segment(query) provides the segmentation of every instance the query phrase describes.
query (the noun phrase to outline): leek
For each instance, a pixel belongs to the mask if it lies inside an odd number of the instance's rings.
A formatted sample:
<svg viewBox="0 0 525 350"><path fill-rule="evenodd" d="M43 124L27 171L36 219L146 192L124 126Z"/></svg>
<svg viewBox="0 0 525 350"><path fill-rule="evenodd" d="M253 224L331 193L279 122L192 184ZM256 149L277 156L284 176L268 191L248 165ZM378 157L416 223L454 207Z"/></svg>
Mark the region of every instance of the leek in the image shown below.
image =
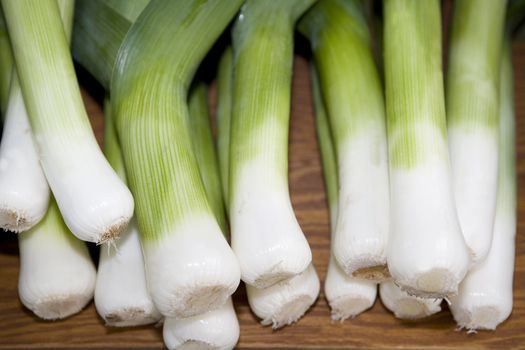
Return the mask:
<svg viewBox="0 0 525 350"><path fill-rule="evenodd" d="M384 306L394 314L396 318L410 320L415 320L427 317L441 311L441 305L442 299L430 299L413 296L404 291L392 281L385 281L380 283L379 290L380 298Z"/></svg>
<svg viewBox="0 0 525 350"><path fill-rule="evenodd" d="M9 94L9 89L11 80L11 76L13 67L13 60L12 53L6 26L4 18L2 11L0 11L0 114L0 120L3 120L6 112L8 102Z"/></svg>
<svg viewBox="0 0 525 350"><path fill-rule="evenodd" d="M223 305L239 284L240 272L237 260L224 237L208 202L192 147L188 121L187 90L191 79L201 60L241 5L241 0L222 2L217 0L207 1L151 1L128 32L118 54L111 82L112 110L115 114L116 127L121 144L129 183L137 201L136 217L141 235L149 290L158 309L164 316L177 318L194 316Z"/></svg>
<svg viewBox="0 0 525 350"><path fill-rule="evenodd" d="M287 158L293 48L293 30L296 19L313 4L313 0L274 1L270 0L247 0L242 8L233 29L233 55L234 67L229 172L229 207L232 241L232 246L240 262L243 281L258 288L264 288L303 272L311 262L310 247L297 221L292 207L288 189Z"/></svg>
<svg viewBox="0 0 525 350"><path fill-rule="evenodd" d="M81 97L64 31L61 23L57 3L52 0L33 1L27 0L3 0L2 4L8 28L20 82L31 124L38 147L43 170L66 223L73 233L81 239L99 243L113 240L127 224L133 213L133 199L130 192L120 180L104 157L98 146L89 122Z"/></svg>
<svg viewBox="0 0 525 350"><path fill-rule="evenodd" d="M138 229L135 220L132 219L126 230L121 235L118 241L106 250L102 249L100 253L95 293L95 305L98 313L104 320L106 325L119 327L136 326L158 322L161 316L155 306L147 288L143 257L140 242ZM126 181L125 170L121 152L113 124L109 101L106 100L104 106L104 122L105 126L104 139L104 151L107 158L113 168L125 183Z"/></svg>
<svg viewBox="0 0 525 350"><path fill-rule="evenodd" d="M215 216L223 232L226 232L225 212L220 180L218 165L212 133L207 101L207 89L205 83L199 82L191 89L188 103L189 113L189 123L192 133L192 139L195 155L208 201Z"/></svg>
<svg viewBox="0 0 525 350"><path fill-rule="evenodd" d="M56 202L51 198L47 212L42 220L30 230L18 236L20 259L20 267L18 287L18 293L22 304L35 313L38 317L48 320L52 320L65 318L78 312L91 301L95 289L96 271L85 244L74 237L64 223L60 215Z"/></svg>
<svg viewBox="0 0 525 350"><path fill-rule="evenodd" d="M513 295L513 278L515 254L515 245L517 222L516 154L515 143L515 120L513 87L513 75L510 37L505 39L501 60L499 100L499 167L497 201L492 245L486 258L471 270L461 284L458 295L451 299L451 310L454 317L459 326L470 330L481 329L488 329L493 330L501 323L508 318L512 311Z"/></svg>
<svg viewBox="0 0 525 350"><path fill-rule="evenodd" d="M217 78L217 108L216 112L217 130L217 138L218 158L222 190L225 205L227 206L229 202L229 156L231 112L232 104L232 78L233 80L232 52L231 47L227 47L222 55L219 64Z"/></svg>
<svg viewBox="0 0 525 350"><path fill-rule="evenodd" d="M332 320L344 320L348 318L353 318L373 306L377 293L377 287L375 282L349 276L344 272L335 259L331 250L330 258L324 288L324 292L331 309ZM329 207L332 238L332 246L334 243L333 237L338 213L338 187L337 164L328 118L321 94L321 90L317 73L312 63L310 73L312 84L312 91L315 114L316 128L322 163L327 197Z"/></svg>
<svg viewBox="0 0 525 350"><path fill-rule="evenodd" d="M169 349L210 349L225 350L234 348L238 340L240 332L239 325L232 302L230 298L226 303L217 309L208 312L204 314L182 319L167 318L164 323L163 330L163 337L165 345Z"/></svg>
<svg viewBox="0 0 525 350"><path fill-rule="evenodd" d="M337 157L339 185L339 214L337 218L332 247L334 257L347 274L377 281L390 277L386 267L386 252L389 230L389 197L388 164L384 103L381 83L375 63L370 42L370 37L364 11L364 4L361 0L345 1L322 0L312 8L300 23L301 31L310 39L333 137L334 151Z"/></svg>
<svg viewBox="0 0 525 350"><path fill-rule="evenodd" d="M469 254L461 232L454 203L447 140L441 56L441 34L439 1L435 0L423 1L397 0L385 0L384 5L384 52L390 185L391 228L387 252L388 268L396 283L411 294L429 297L442 297L456 293L459 284L466 274L469 264Z"/></svg>
<svg viewBox="0 0 525 350"><path fill-rule="evenodd" d="M449 144L452 173L453 186L458 216L465 240L470 251L472 263L477 264L485 258L491 246L497 190L498 157L498 87L500 54L502 43L506 4L506 0L495 1L491 0L459 0L454 3L454 12L450 45L450 53L447 84L447 109Z"/></svg>
<svg viewBox="0 0 525 350"><path fill-rule="evenodd" d="M9 98L2 139L0 146L0 190L0 227L19 233L27 230L34 226L45 214L48 206L49 198L49 188L41 166L24 102L17 73L15 69L10 75L11 79ZM63 25L68 42L70 38L73 20L74 0L59 1ZM10 48L7 54L11 55Z"/></svg>

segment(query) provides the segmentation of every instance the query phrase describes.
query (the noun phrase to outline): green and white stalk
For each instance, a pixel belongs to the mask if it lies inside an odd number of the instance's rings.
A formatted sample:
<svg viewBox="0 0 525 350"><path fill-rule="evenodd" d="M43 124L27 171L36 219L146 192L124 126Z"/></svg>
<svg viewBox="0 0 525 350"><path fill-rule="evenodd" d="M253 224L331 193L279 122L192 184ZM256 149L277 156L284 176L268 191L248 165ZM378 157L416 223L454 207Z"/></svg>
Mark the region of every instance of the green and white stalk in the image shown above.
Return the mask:
<svg viewBox="0 0 525 350"><path fill-rule="evenodd" d="M404 291L391 280L382 282L379 284L379 293L381 301L385 307L393 313L396 318L408 320L415 320L427 317L441 311L442 298L422 298L411 295Z"/></svg>
<svg viewBox="0 0 525 350"><path fill-rule="evenodd" d="M18 236L20 259L20 266L18 288L19 297L23 305L35 313L38 317L48 320L62 319L77 313L92 300L95 287L96 271L85 244L73 236L61 218L59 210L55 201L51 198L47 212L39 223L27 232Z"/></svg>
<svg viewBox="0 0 525 350"><path fill-rule="evenodd" d="M9 96L10 85L11 81L11 75L14 67L11 46L3 13L0 7L0 114L0 120L3 121L6 113Z"/></svg>
<svg viewBox="0 0 525 350"><path fill-rule="evenodd" d="M239 325L231 299L217 309L216 309L203 314L181 319L169 318L165 319L163 329L163 337L165 345L169 349L201 349L226 350L234 348L239 338L240 332Z"/></svg>
<svg viewBox="0 0 525 350"><path fill-rule="evenodd" d="M389 195L388 158L385 119L385 109L381 83L375 63L370 42L370 37L365 15L364 3L360 0L346 1L320 0L300 22L301 31L310 39L332 133L334 149L337 158L339 185L339 212L333 237L332 249L334 257L348 275L379 281L389 277L386 265L386 252L389 230Z"/></svg>
<svg viewBox="0 0 525 350"><path fill-rule="evenodd" d="M95 305L98 313L104 320L107 326L123 327L144 325L157 322L162 318L155 306L147 288L144 263L138 229L136 222L133 218L130 223L119 239L105 249L101 249L95 291ZM104 104L104 152L110 164L123 181L126 182L125 170L121 152L118 142L110 107L110 103L107 99Z"/></svg>
<svg viewBox="0 0 525 350"><path fill-rule="evenodd" d="M273 329L277 329L298 321L317 299L320 289L320 283L313 264L310 264L305 271L288 279L279 282L263 289L247 284L246 285L248 301L251 309L258 317L262 319L261 324L266 326L271 324Z"/></svg>
<svg viewBox="0 0 525 350"><path fill-rule="evenodd" d="M7 57L2 57L4 68L7 64L13 71L9 73L11 79L8 104L0 147L0 227L4 229L19 233L27 230L34 226L46 213L49 200L49 188L42 169L25 106L17 73L11 62L7 62ZM58 2L59 8L66 37L70 40L73 21L74 0L63 0ZM9 41L6 35L4 39L9 46ZM12 55L10 48L6 54Z"/></svg>
<svg viewBox="0 0 525 350"><path fill-rule="evenodd" d="M133 213L133 197L106 160L97 144L85 110L76 78L66 36L62 26L56 1L52 0L33 1L27 0L3 0L2 5L6 18L22 92L39 152L42 168L66 223L73 233L82 240L100 243L111 241L118 236L128 223Z"/></svg>
<svg viewBox="0 0 525 350"><path fill-rule="evenodd" d="M517 222L516 156L515 143L515 120L513 87L513 74L510 38L506 38L501 59L499 106L499 167L497 201L492 245L486 258L476 266L471 269L461 284L458 295L451 299L451 311L458 325L469 330L484 329L494 330L498 325L508 318L512 311L513 297L513 280L515 253L515 245Z"/></svg>
<svg viewBox="0 0 525 350"><path fill-rule="evenodd" d="M72 45L73 57L108 90L112 72L117 54L124 38L131 25L138 17L150 0L77 0Z"/></svg>
<svg viewBox="0 0 525 350"><path fill-rule="evenodd" d="M460 223L466 243L471 253L472 264L477 264L485 259L491 246L496 203L498 171L498 95L499 67L507 0L494 1L490 0L460 0L455 2L450 44L450 54L447 81L447 113L449 144L455 202Z"/></svg>
<svg viewBox="0 0 525 350"><path fill-rule="evenodd" d="M373 306L377 293L377 286L375 282L353 277L346 274L336 261L331 250L330 259L324 287L324 292L331 309L332 319L337 320L344 320L348 318L353 318ZM333 237L338 213L338 186L337 163L327 114L321 92L317 73L312 63L310 71L317 134L323 169L323 173L330 214L330 220L332 236L332 246L334 243Z"/></svg>
<svg viewBox="0 0 525 350"><path fill-rule="evenodd" d="M128 32L118 54L111 83L112 110L115 114L116 127L121 144L129 183L137 201L136 216L140 231L149 290L158 309L166 317L191 317L216 308L225 303L239 285L240 271L237 259L223 235L209 203L193 148L188 117L187 94L190 81L203 57L240 7L242 0L227 1L212 0L205 3L196 0L180 1L150 2Z"/></svg>
<svg viewBox="0 0 525 350"><path fill-rule="evenodd" d="M226 226L224 202L222 194L218 164L211 127L207 99L207 86L202 82L197 82L190 90L190 95L188 100L189 116L189 123L191 131L195 157L197 161L202 180L209 204L223 232L226 232Z"/></svg>
<svg viewBox="0 0 525 350"><path fill-rule="evenodd" d="M469 253L463 238L455 208L448 151L442 67L440 8L437 0L422 1L384 0L384 53L388 142L389 150L391 227L387 254L388 266L391 276L402 289L417 296L438 298L457 293L458 285L465 275L469 265Z"/></svg>
<svg viewBox="0 0 525 350"><path fill-rule="evenodd" d="M226 207L229 202L229 165L230 143L231 117L232 112L233 66L232 49L228 46L223 53L219 62L217 77L217 107L216 111L218 159L223 196Z"/></svg>
<svg viewBox="0 0 525 350"><path fill-rule="evenodd" d="M297 221L291 203L288 186L288 142L294 26L297 19L313 4L313 0L274 1L270 0L249 0L244 3L233 29L233 57L234 63L233 98L230 145L229 202L232 246L240 262L243 281L258 288L265 288L303 272L311 262L311 252L307 241Z"/></svg>

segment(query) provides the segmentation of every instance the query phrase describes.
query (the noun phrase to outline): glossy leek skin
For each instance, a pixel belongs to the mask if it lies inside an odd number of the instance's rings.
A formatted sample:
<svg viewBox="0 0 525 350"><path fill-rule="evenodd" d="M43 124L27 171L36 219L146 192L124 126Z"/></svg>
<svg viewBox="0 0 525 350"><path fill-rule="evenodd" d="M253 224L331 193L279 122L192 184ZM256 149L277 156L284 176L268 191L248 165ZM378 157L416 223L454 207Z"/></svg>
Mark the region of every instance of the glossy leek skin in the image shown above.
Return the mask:
<svg viewBox="0 0 525 350"><path fill-rule="evenodd" d="M491 246L496 205L498 170L499 70L507 1L474 0L461 0L455 2L452 22L447 81L447 117L454 195L460 223L466 243L470 251L473 265L478 264L485 259Z"/></svg>
<svg viewBox="0 0 525 350"><path fill-rule="evenodd" d="M339 185L338 204L339 212L336 223L332 246L334 257L347 274L378 281L389 277L386 267L386 252L389 230L389 194L388 163L385 110L381 81L374 61L363 1L344 1L322 0L315 5L304 17L299 24L301 31L310 39L333 139L334 151L337 157Z"/></svg>
<svg viewBox="0 0 525 350"><path fill-rule="evenodd" d="M4 0L2 4L8 27L20 83L31 125L38 148L42 167L47 180L67 225L78 238L91 242L102 243L113 240L125 228L133 213L134 203L131 193L114 172L100 150L93 133L83 104L75 74L67 38L63 29L56 1L50 0L36 1L18 1Z"/></svg>
<svg viewBox="0 0 525 350"><path fill-rule="evenodd" d="M149 290L156 306L165 317L191 317L222 305L239 285L240 269L236 258L224 237L208 201L191 141L187 95L189 84L201 60L240 7L241 1L196 0L182 1L151 1L127 34L118 54L111 82L112 104L118 136L121 143L128 181L137 201L136 217L141 235Z"/></svg>
<svg viewBox="0 0 525 350"><path fill-rule="evenodd" d="M499 165L497 199L494 228L492 244L487 257L470 271L459 287L459 294L451 299L451 311L458 325L469 330L484 329L494 330L497 326L508 318L512 311L513 295L513 282L517 220L516 156L515 143L515 120L513 86L513 75L510 39L506 38L503 48L500 71L499 106Z"/></svg>
<svg viewBox="0 0 525 350"><path fill-rule="evenodd" d="M232 246L240 262L243 281L258 288L264 288L303 272L311 262L311 251L293 211L288 188L288 161L287 157L294 25L298 17L313 4L313 0L274 1L270 0L256 1L250 0L244 3L234 25L232 36L234 73L233 82L233 99L231 123L229 174L229 209L232 239Z"/></svg>
<svg viewBox="0 0 525 350"><path fill-rule="evenodd" d="M463 238L453 198L451 173L448 151L442 67L440 8L437 0L424 1L386 0L384 4L384 56L390 185L391 223L387 257L389 271L396 283L411 294L428 297L442 297L457 293L458 285L465 275L469 265L469 253Z"/></svg>

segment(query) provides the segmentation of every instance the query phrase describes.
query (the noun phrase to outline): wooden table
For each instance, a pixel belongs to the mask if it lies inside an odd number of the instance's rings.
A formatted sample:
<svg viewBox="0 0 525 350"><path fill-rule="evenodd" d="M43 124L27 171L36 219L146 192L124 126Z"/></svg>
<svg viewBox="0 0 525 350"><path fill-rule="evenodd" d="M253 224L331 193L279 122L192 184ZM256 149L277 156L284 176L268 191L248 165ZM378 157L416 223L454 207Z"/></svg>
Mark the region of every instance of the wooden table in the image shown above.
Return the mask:
<svg viewBox="0 0 525 350"><path fill-rule="evenodd" d="M513 314L496 332L480 332L476 335L457 331L448 309L421 322L406 322L395 319L378 300L372 309L352 320L343 322L331 322L329 308L322 292L314 307L296 324L277 331L259 325L257 318L250 312L243 284L235 294L234 301L241 327L241 336L238 346L243 349L283 348L316 349L341 348L390 349L394 348L413 349L419 348L432 349L525 349L525 42L514 43L515 83L515 96L517 116L517 135L519 195L519 216ZM60 348L89 349L159 349L163 347L161 328L146 327L122 329L105 328L92 303L80 313L64 321L51 322L41 321L22 306L17 297L18 259L17 239L13 233L0 234L0 349ZM314 123L307 63L305 59L298 56L295 61L293 87L293 100L290 143L290 186L293 203L296 214L312 248L314 262L322 282L325 278L329 253L329 221ZM100 103L101 91L84 91L84 99L96 133L100 138L103 128L103 118ZM212 107L216 97L212 88L210 96Z"/></svg>

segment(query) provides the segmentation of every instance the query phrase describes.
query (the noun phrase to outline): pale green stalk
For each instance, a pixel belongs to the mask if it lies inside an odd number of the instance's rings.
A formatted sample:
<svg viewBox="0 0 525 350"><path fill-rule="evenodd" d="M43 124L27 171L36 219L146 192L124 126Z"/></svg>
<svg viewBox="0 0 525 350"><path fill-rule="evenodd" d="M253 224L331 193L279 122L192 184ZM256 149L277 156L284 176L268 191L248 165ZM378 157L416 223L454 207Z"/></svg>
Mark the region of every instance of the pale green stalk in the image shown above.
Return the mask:
<svg viewBox="0 0 525 350"><path fill-rule="evenodd" d="M90 125L80 92L69 48L67 35L63 29L58 7L56 1L50 0L35 1L25 0L19 1L3 0L2 4L8 27L20 83L31 125L39 150L41 165L67 225L76 236L84 240L100 243L113 240L127 224L133 214L133 199L130 192L113 171L99 148Z"/></svg>
<svg viewBox="0 0 525 350"><path fill-rule="evenodd" d="M118 50L128 30L150 0L114 0L110 1L98 0L78 0L76 8L76 19L74 23L74 34L72 44L73 57L92 74L104 87L108 89L115 60Z"/></svg>
<svg viewBox="0 0 525 350"><path fill-rule="evenodd" d="M217 108L216 112L217 130L217 137L218 159L220 172L223 197L226 208L228 207L229 189L229 165L231 120L232 106L232 86L233 74L232 51L231 47L227 47L223 53L219 63L217 79Z"/></svg>
<svg viewBox="0 0 525 350"><path fill-rule="evenodd" d="M454 2L454 10L451 34L446 96L449 143L453 180L453 187L458 215L465 240L470 251L473 264L477 264L485 258L489 251L492 239L497 191L498 155L499 83L500 60L507 0L459 0Z"/></svg>
<svg viewBox="0 0 525 350"><path fill-rule="evenodd" d="M264 1L248 0L244 5L233 29L233 58L234 64L233 97L230 144L229 191L229 208L232 237L232 246L240 262L243 281L259 288L264 288L304 271L311 261L310 249L293 211L289 195L288 182L288 142L294 26L297 19L313 4L314 0Z"/></svg>
<svg viewBox="0 0 525 350"><path fill-rule="evenodd" d="M386 267L386 248L389 231L389 192L387 147L383 90L373 55L365 12L365 3L361 0L321 0L306 14L299 24L301 31L310 39L315 61L318 68L319 78L332 132L339 173L339 211L334 235L333 248L334 256L346 273L353 276L374 280L381 280L389 277Z"/></svg>
<svg viewBox="0 0 525 350"><path fill-rule="evenodd" d="M118 54L111 82L112 109L115 113L116 127L123 152L128 180L137 202L136 213L144 251L149 289L157 307L165 316L187 317L202 313L223 304L237 287L239 280L239 267L234 255L224 238L208 201L195 156L191 139L187 98L189 84L200 62L241 5L241 0L223 2L218 0L206 1L197 0L179 1L151 1L128 32Z"/></svg>
<svg viewBox="0 0 525 350"><path fill-rule="evenodd" d="M214 142L212 133L209 113L207 99L207 86L202 82L197 82L190 90L190 94L188 103L189 111L189 123L192 137L194 152L198 165L200 173L209 204L223 232L226 232L225 211L221 189L220 178Z"/></svg>
<svg viewBox="0 0 525 350"><path fill-rule="evenodd" d="M438 0L419 1L409 0L384 0L384 53L387 121L389 156L391 222L387 257L389 270L396 283L411 294L428 297L441 297L456 293L459 283L465 276L469 263L468 251L464 242L455 209L448 153L442 66L440 9Z"/></svg>

